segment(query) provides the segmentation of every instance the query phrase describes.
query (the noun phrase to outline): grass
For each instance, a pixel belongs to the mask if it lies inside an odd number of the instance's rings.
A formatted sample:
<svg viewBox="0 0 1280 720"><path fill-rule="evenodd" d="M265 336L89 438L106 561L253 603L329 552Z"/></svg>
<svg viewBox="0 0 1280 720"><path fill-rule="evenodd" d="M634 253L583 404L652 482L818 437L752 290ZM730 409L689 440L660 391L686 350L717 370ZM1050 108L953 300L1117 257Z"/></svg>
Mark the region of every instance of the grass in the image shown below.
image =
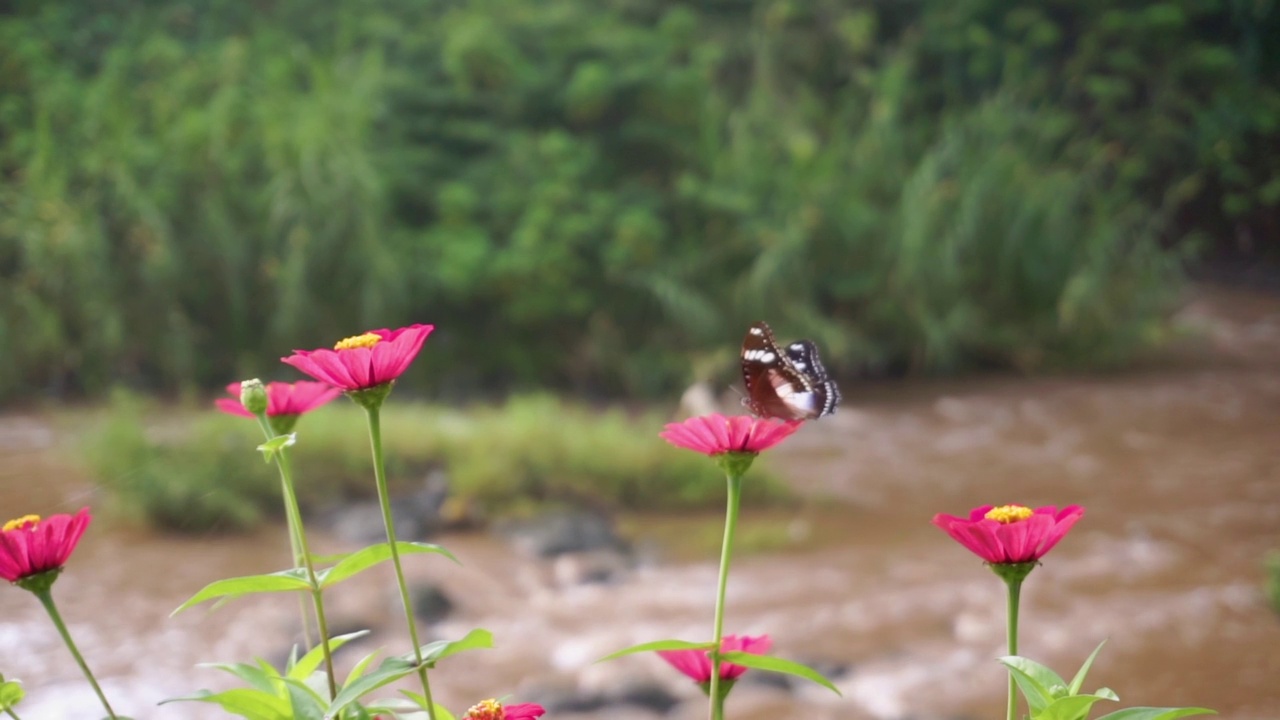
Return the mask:
<svg viewBox="0 0 1280 720"><path fill-rule="evenodd" d="M500 406L480 406L463 409L391 400L383 410L383 440L393 494L416 488L429 471L440 467L449 476L451 501L487 516L529 512L546 505L580 505L612 511L671 511L721 509L723 502L723 480L713 463L696 454L671 447L656 436L667 418L659 414L590 409L543 395L517 397ZM279 512L278 475L254 450L262 440L255 422L207 410L198 412L163 406L120 392L90 432L82 450L92 473L123 513L162 529L182 532L245 531ZM341 399L300 419L294 455L300 501L307 510L374 495L367 433L362 409ZM762 465L753 470L743 498L746 506L763 507L790 498L780 481Z"/></svg>

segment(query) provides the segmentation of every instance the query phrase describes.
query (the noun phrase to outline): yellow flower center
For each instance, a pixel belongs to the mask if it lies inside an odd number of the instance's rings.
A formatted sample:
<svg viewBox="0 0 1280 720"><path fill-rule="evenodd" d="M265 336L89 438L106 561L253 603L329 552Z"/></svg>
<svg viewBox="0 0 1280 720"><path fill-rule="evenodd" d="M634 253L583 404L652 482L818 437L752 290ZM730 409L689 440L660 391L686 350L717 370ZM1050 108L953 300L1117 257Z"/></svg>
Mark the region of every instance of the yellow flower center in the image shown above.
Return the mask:
<svg viewBox="0 0 1280 720"><path fill-rule="evenodd" d="M381 336L375 333L366 333L360 335L349 337L342 340L335 344L334 349L339 351L357 348L368 348L373 346L382 340Z"/></svg>
<svg viewBox="0 0 1280 720"><path fill-rule="evenodd" d="M1026 520L1034 515L1034 511L1024 506L1016 505L1004 505L989 510L983 517L1004 524L1010 524Z"/></svg>
<svg viewBox="0 0 1280 720"><path fill-rule="evenodd" d="M32 514L8 521L4 525L1 531L6 532L23 529L34 529L42 519L37 515Z"/></svg>
<svg viewBox="0 0 1280 720"><path fill-rule="evenodd" d="M470 708L465 716L464 720L503 720L505 716L502 705L492 698L481 702Z"/></svg>

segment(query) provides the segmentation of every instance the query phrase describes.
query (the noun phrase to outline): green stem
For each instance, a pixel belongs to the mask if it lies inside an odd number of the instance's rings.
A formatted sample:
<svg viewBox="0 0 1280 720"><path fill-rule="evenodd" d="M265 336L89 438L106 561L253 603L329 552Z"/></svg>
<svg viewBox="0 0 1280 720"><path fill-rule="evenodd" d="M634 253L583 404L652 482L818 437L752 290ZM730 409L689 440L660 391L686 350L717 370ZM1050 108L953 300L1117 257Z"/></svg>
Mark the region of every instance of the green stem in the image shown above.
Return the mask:
<svg viewBox="0 0 1280 720"><path fill-rule="evenodd" d="M725 527L720 566L714 620L714 648L711 652L712 662L712 674L710 679L709 692L711 704L710 714L711 720L722 720L724 699L720 690L721 649L723 640L723 624L725 605L725 600L733 543L739 511L742 477L728 472L727 476L728 492Z"/></svg>
<svg viewBox="0 0 1280 720"><path fill-rule="evenodd" d="M66 645L97 695L101 703L107 712L109 717L115 720L117 717L108 702L103 692L72 639L54 603L50 589L32 590L46 610Z"/></svg>
<svg viewBox="0 0 1280 720"><path fill-rule="evenodd" d="M368 420L369 432L378 495L391 556L408 627L429 720L435 720L434 706L427 676L427 669L423 662L421 648L408 589L405 579L398 550L384 464L381 436L380 419L380 409L373 404L365 407Z"/></svg>
<svg viewBox="0 0 1280 720"><path fill-rule="evenodd" d="M21 718L17 715L16 711L11 708L6 708L6 713L14 720L21 720Z"/></svg>
<svg viewBox="0 0 1280 720"><path fill-rule="evenodd" d="M1016 656L1018 652L1018 619L1020 596L1021 579L1010 579L1005 581L1008 589L1007 612L1007 648L1009 656ZM1007 720L1016 720L1017 712L1017 684L1011 671L1009 677Z"/></svg>
<svg viewBox="0 0 1280 720"><path fill-rule="evenodd" d="M302 567L306 569L324 660L330 700L337 696L337 686L329 635L321 588L317 578L305 534L293 479L290 459L287 448L280 448L275 454L275 461L280 474L282 490L295 567ZM276 436L265 413L257 416L265 436L270 440ZM309 647L309 622L304 609L302 614L304 638Z"/></svg>

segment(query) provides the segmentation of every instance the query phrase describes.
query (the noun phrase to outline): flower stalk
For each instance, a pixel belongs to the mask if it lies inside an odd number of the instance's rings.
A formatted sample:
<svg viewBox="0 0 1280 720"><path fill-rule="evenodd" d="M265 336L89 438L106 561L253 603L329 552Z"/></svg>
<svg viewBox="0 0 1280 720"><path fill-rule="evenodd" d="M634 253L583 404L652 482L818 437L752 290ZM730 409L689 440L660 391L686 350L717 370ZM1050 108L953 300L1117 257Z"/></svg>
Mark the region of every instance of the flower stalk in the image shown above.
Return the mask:
<svg viewBox="0 0 1280 720"><path fill-rule="evenodd" d="M378 497L393 565L404 610L426 708L429 720L435 720L435 712L427 674L427 669L423 661L420 643L410 597L399 553L387 483L381 438L380 415L380 405L390 388L389 383L385 389L373 388L377 395L360 397L358 393L349 393L366 411Z"/></svg>
<svg viewBox="0 0 1280 720"><path fill-rule="evenodd" d="M337 688L322 590L317 578L306 538L292 475L292 471L288 448L282 447L273 455L281 478L281 486L295 567L305 568L321 646L325 664L325 668L330 700L337 696ZM256 415L265 437L270 440L277 436L266 411L262 408ZM309 623L304 610L302 619L304 638L309 644Z"/></svg>
<svg viewBox="0 0 1280 720"><path fill-rule="evenodd" d="M36 596L44 607L67 647L93 689L107 713L109 718L116 720L117 716L114 712L100 686L74 642L53 600L51 592L51 582L38 587L27 587Z"/></svg>
<svg viewBox="0 0 1280 720"><path fill-rule="evenodd" d="M721 690L721 658L723 639L723 626L726 592L734 539L739 512L742 477L755 454L729 453L722 457L721 464L726 470L727 488L726 519L720 564L715 608L713 637L714 647L711 651L712 670L708 690L710 701L710 720L722 720L725 695Z"/></svg>
<svg viewBox="0 0 1280 720"><path fill-rule="evenodd" d="M1020 590L1023 579L1014 577L1005 578L1008 592L1007 597L1007 654L1012 657L1018 655L1018 621L1020 597ZM1007 720L1017 720L1017 685L1013 673L1009 672L1009 680L1007 714Z"/></svg>

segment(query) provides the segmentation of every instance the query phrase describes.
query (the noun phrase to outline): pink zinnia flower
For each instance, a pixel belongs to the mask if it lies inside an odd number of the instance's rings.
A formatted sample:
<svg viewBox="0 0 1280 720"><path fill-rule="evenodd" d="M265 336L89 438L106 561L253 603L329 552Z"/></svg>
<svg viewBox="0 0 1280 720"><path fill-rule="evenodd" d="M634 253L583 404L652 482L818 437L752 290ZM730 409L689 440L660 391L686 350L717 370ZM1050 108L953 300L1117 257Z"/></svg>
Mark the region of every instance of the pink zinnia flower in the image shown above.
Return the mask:
<svg viewBox="0 0 1280 720"><path fill-rule="evenodd" d="M322 406L340 395L342 391L325 383L306 381L299 381L294 383L272 382L265 385L268 399L267 415L271 417L290 415L300 415ZM214 401L219 410L231 414L246 417L255 417L240 402L241 383L230 383L225 390L236 399L220 398Z"/></svg>
<svg viewBox="0 0 1280 720"><path fill-rule="evenodd" d="M691 418L679 423L667 424L659 436L674 445L712 456L733 452L757 454L776 445L796 431L803 423L799 421L779 421L748 416L727 417L715 413Z"/></svg>
<svg viewBox="0 0 1280 720"><path fill-rule="evenodd" d="M526 720L541 717L545 712L544 708L538 704L526 703L504 706L493 698L481 702L469 709L462 720Z"/></svg>
<svg viewBox="0 0 1280 720"><path fill-rule="evenodd" d="M700 684L709 683L712 673L712 662L708 650L676 650L658 651L658 655L678 670ZM756 637L729 635L722 639L721 652L739 651L761 655L767 653L771 646L771 639L767 634ZM720 665L720 679L725 680L735 680L747 671L747 667L725 662Z"/></svg>
<svg viewBox="0 0 1280 720"><path fill-rule="evenodd" d="M293 355L281 360L320 381L349 392L364 390L392 382L406 370L420 350L427 337L435 327L431 325L416 324L395 330L377 329L339 341L332 350L325 348L309 351L296 349Z"/></svg>
<svg viewBox="0 0 1280 720"><path fill-rule="evenodd" d="M83 508L76 515L60 514L41 519L38 515L28 515L5 523L0 531L0 578L14 583L32 576L59 569L66 563L91 520L88 508Z"/></svg>
<svg viewBox="0 0 1280 720"><path fill-rule="evenodd" d="M1049 552L1084 514L1084 509L1076 505L1068 506L1059 511L1055 505L1032 509L1018 505L1008 505L997 507L987 505L973 509L967 519L944 514L937 514L931 521L961 544L990 564L1013 564L1035 562Z"/></svg>

